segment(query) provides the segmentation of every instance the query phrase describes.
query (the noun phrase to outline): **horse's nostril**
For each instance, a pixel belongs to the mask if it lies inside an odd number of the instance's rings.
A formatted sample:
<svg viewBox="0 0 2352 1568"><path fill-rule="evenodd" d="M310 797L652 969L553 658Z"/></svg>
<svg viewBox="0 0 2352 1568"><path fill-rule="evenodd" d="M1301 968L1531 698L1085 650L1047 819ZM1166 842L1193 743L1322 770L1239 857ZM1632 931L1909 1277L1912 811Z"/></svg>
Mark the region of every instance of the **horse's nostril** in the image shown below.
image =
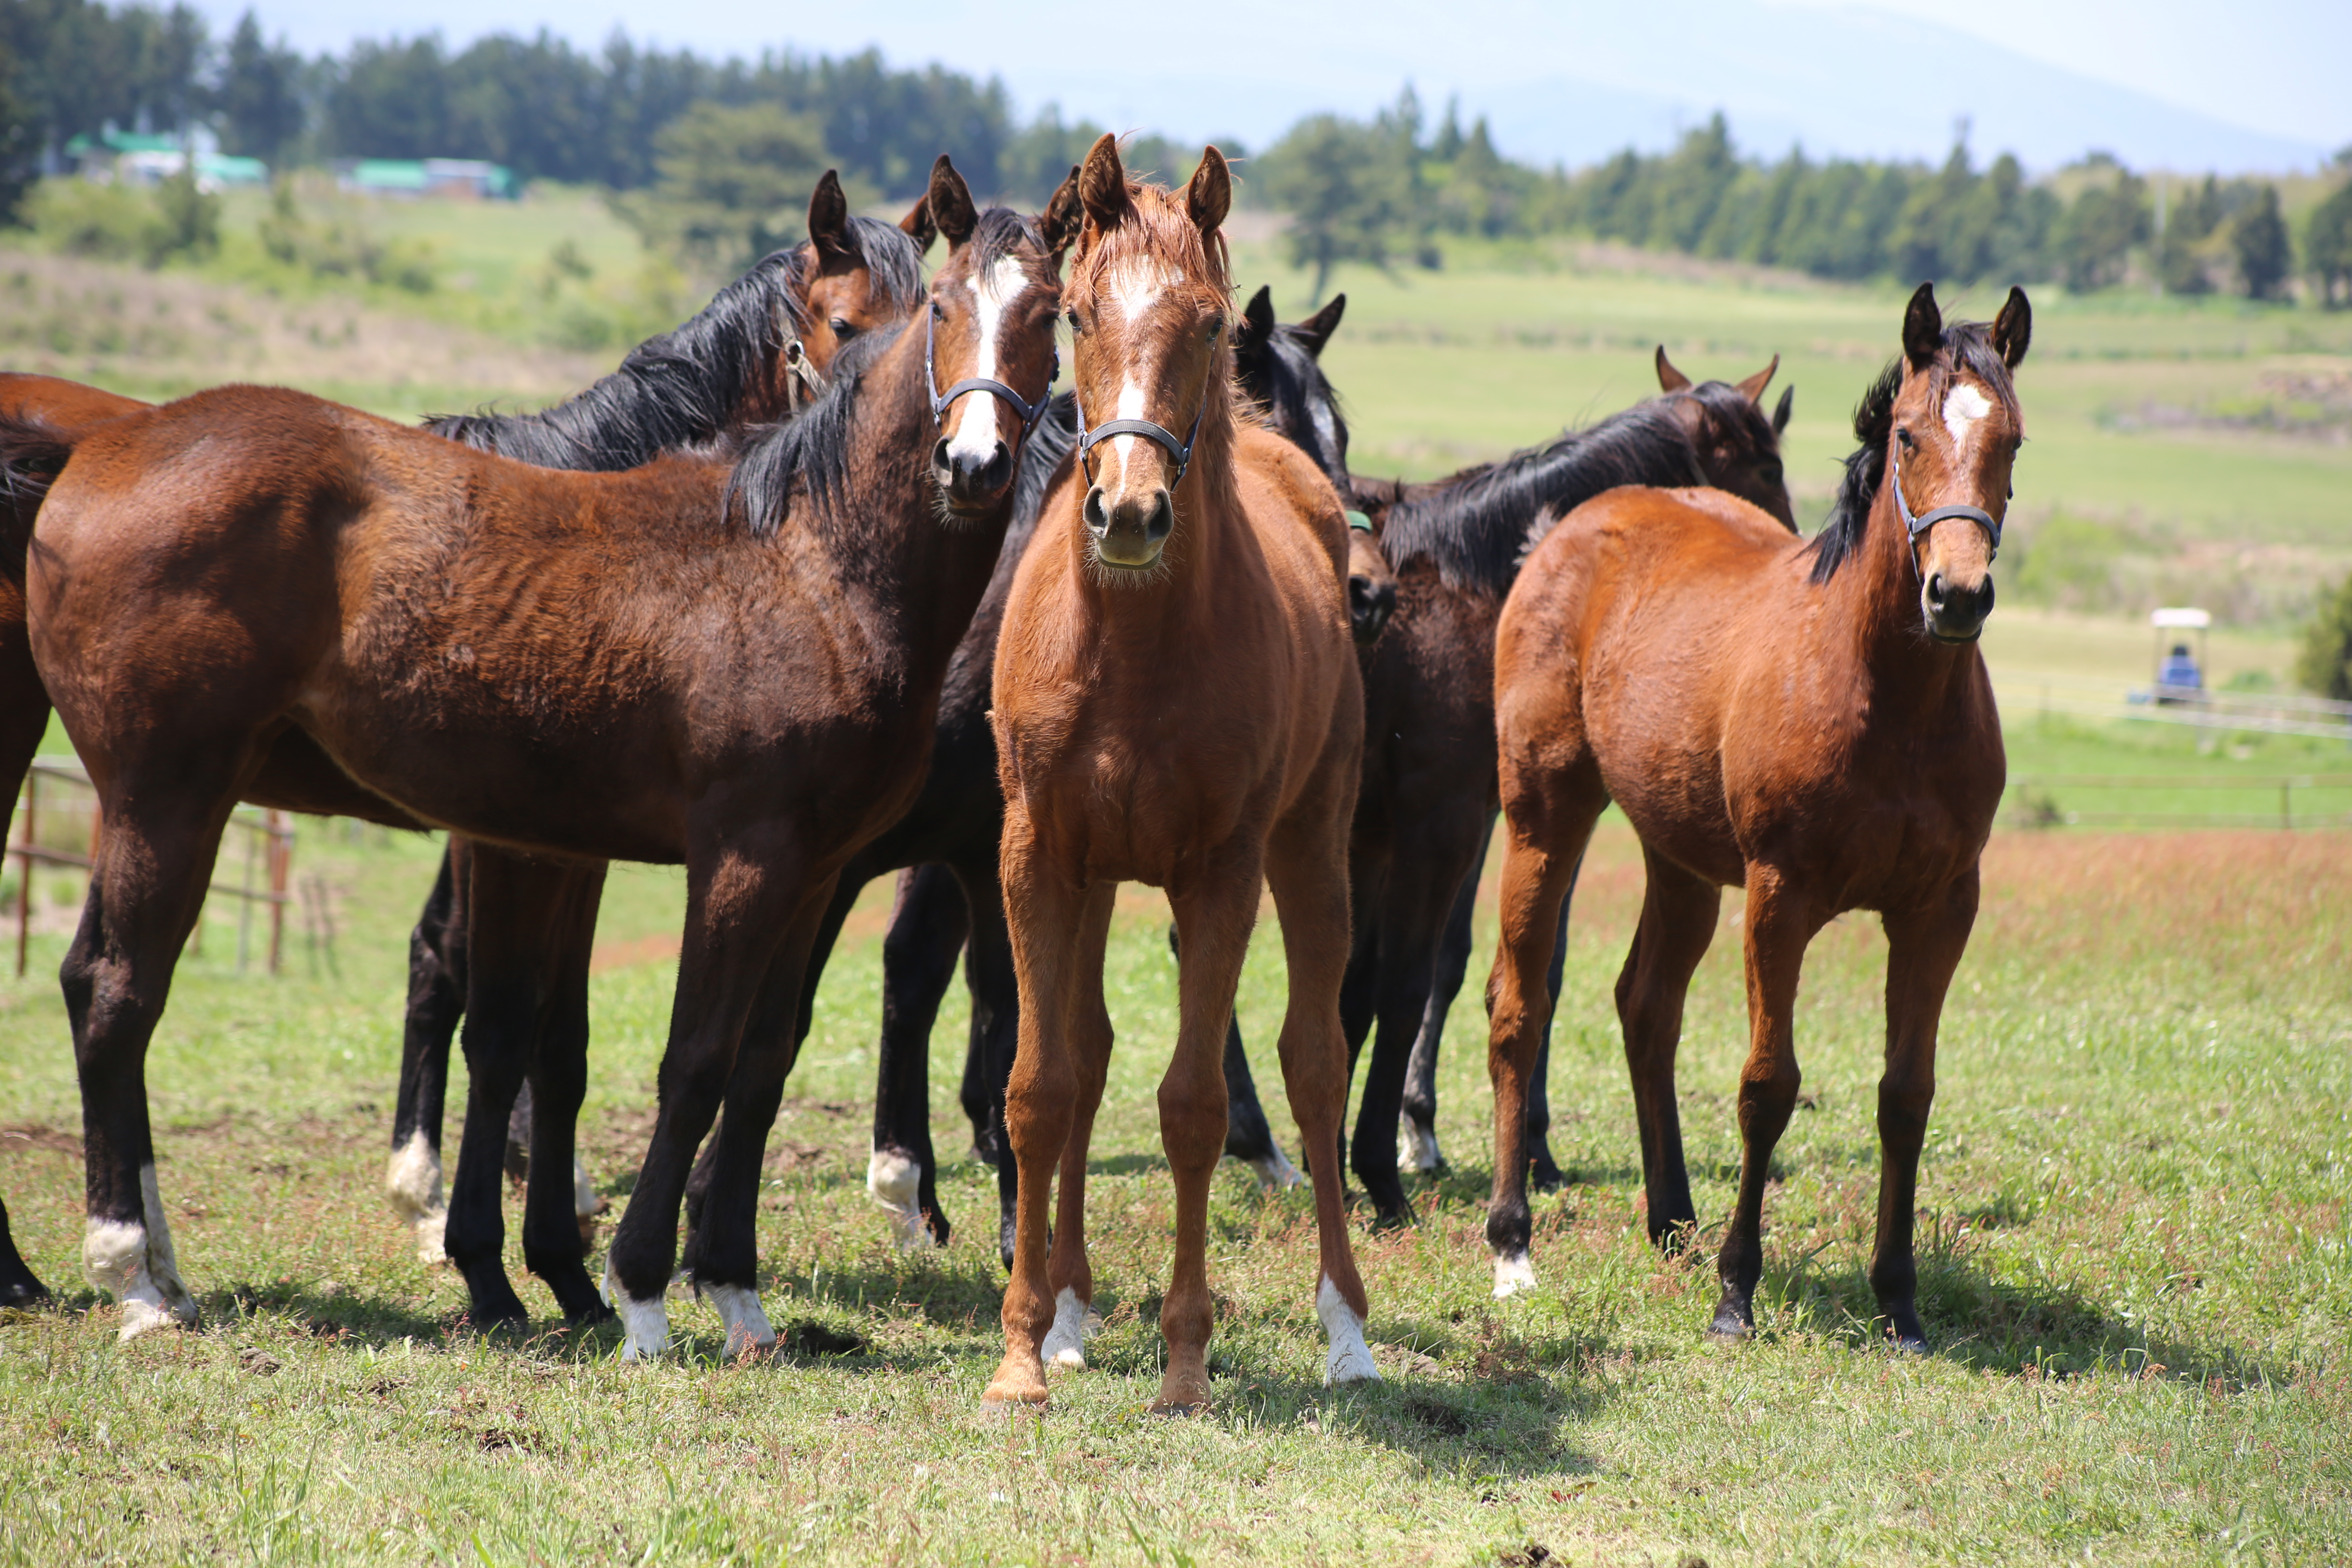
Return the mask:
<svg viewBox="0 0 2352 1568"><path fill-rule="evenodd" d="M1158 493L1154 509L1146 525L1147 536L1155 542L1163 539L1172 531L1173 521L1172 500L1168 491L1163 489Z"/></svg>
<svg viewBox="0 0 2352 1568"><path fill-rule="evenodd" d="M1108 527L1108 519L1104 504L1104 493L1100 486L1096 486L1089 489L1083 505L1082 517L1089 530L1099 535Z"/></svg>
<svg viewBox="0 0 2352 1568"><path fill-rule="evenodd" d="M936 445L930 458L936 472L945 475L952 474L953 470L948 439L942 438Z"/></svg>

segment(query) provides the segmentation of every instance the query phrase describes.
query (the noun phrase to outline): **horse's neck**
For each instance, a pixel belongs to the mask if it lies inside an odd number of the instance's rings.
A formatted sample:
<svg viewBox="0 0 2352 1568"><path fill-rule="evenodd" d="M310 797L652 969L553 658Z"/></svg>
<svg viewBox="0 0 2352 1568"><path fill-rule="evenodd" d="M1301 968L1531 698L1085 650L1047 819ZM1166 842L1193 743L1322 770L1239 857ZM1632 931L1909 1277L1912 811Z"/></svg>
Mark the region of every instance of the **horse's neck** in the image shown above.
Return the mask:
<svg viewBox="0 0 2352 1568"><path fill-rule="evenodd" d="M993 573L1010 507L1009 496L987 519L942 522L925 453L930 410L922 380L919 335L908 334L865 372L852 437L855 446L845 485L810 531L832 574L858 603L860 618L906 652L909 669L930 680L941 676Z"/></svg>
<svg viewBox="0 0 2352 1568"><path fill-rule="evenodd" d="M1928 636L1922 626L1921 584L1906 532L1895 510L1891 479L1883 485L1867 518L1862 547L1832 581L1832 589L1841 589L1851 631L1853 651L1872 690L1871 713L1874 725L1935 725L1974 689L1970 675L1979 659L1977 646L1937 643Z"/></svg>
<svg viewBox="0 0 2352 1568"><path fill-rule="evenodd" d="M1225 563L1245 549L1244 533L1252 526L1241 502L1235 466L1238 429L1229 411L1211 410L1203 419L1192 462L1174 496L1178 519L1159 566L1140 583L1106 583L1092 559L1078 500L1070 510L1072 564L1096 623L1114 647L1124 641L1149 651L1180 646L1185 634L1213 625L1217 585L1227 581ZM1086 493L1083 485L1072 488L1079 499Z"/></svg>

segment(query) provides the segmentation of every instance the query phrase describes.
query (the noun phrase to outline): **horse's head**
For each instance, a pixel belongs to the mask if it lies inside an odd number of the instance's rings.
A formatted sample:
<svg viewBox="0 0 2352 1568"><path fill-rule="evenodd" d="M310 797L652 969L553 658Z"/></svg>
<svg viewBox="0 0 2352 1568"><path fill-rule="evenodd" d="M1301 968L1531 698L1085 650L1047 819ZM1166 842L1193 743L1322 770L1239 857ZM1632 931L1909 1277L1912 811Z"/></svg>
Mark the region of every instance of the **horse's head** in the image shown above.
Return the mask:
<svg viewBox="0 0 2352 1568"><path fill-rule="evenodd" d="M835 358L846 342L908 319L921 301L921 260L935 234L926 196L896 226L851 215L836 173L827 169L812 195L807 217L808 238L797 248L795 317L773 372L769 401L776 411L794 410L820 392Z"/></svg>
<svg viewBox="0 0 2352 1568"><path fill-rule="evenodd" d="M1945 643L1975 641L1995 601L1990 571L2011 490L2012 466L2024 432L2011 374L2028 352L2032 314L2025 292L2013 287L1991 326L1960 322L1946 329L1930 284L1922 284L1909 301L1903 327L1903 356L1883 454L1886 476L1881 486L1906 528L1921 586L1920 604L1929 635Z"/></svg>
<svg viewBox="0 0 2352 1568"><path fill-rule="evenodd" d="M1014 479L1018 447L1043 413L1059 368L1054 338L1061 297L1059 265L1070 235L1074 202L1066 184L1044 215L1034 220L1003 208L976 210L963 180L943 154L935 163L925 206L950 251L931 286L926 322L926 366L939 437L931 451L931 470L950 515L971 516L988 511L1004 499Z"/></svg>
<svg viewBox="0 0 2352 1568"><path fill-rule="evenodd" d="M1696 384L1673 364L1660 344L1654 360L1666 407L1685 426L1708 484L1744 499L1769 512L1793 533L1797 531L1778 444L1792 412L1793 387L1785 390L1768 421L1760 401L1778 366L1778 355L1762 370L1735 384L1714 381Z"/></svg>
<svg viewBox="0 0 2352 1568"><path fill-rule="evenodd" d="M1078 191L1084 213L1066 307L1074 336L1074 382L1083 428L1079 451L1088 486L1082 507L1097 562L1113 571L1146 571L1157 565L1176 521L1175 494L1192 458L1193 444L1213 411L1217 430L1229 419L1232 304L1228 262L1220 228L1231 203L1230 174L1218 149L1209 146L1181 195L1131 180L1121 164L1115 138L1107 134L1095 144L1081 170Z"/></svg>

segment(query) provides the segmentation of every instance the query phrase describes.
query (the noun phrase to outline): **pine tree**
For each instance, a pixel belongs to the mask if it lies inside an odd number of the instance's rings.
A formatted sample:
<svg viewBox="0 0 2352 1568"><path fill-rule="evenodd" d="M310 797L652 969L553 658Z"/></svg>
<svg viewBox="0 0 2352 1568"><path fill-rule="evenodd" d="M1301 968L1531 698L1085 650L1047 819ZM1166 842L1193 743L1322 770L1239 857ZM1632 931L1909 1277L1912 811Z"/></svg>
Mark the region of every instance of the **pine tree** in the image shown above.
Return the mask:
<svg viewBox="0 0 2352 1568"><path fill-rule="evenodd" d="M2334 310L2352 306L2352 178L2348 178L2314 211L2305 236L2305 264L2318 291L2323 309Z"/></svg>
<svg viewBox="0 0 2352 1568"><path fill-rule="evenodd" d="M222 145L230 153L257 157L274 164L280 162L304 130L305 110L298 90L302 66L301 58L282 43L274 48L267 44L254 11L246 10L232 36L215 101L219 113Z"/></svg>
<svg viewBox="0 0 2352 1568"><path fill-rule="evenodd" d="M2297 663L2297 679L2307 690L2338 701L2352 701L2352 575L2322 595L2311 624L2307 626Z"/></svg>
<svg viewBox="0 0 2352 1568"><path fill-rule="evenodd" d="M2232 235L2242 287L2248 299L2261 300L2279 298L2284 283L2293 271L2289 237L2275 185L2264 183L2253 205L2239 216Z"/></svg>

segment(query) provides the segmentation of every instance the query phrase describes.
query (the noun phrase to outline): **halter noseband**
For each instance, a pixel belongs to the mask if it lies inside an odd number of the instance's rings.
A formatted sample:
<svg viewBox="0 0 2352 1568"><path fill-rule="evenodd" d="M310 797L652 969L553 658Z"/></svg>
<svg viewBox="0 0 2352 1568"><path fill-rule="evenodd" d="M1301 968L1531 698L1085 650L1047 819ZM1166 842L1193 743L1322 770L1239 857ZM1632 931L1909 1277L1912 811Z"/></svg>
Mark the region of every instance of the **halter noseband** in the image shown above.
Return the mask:
<svg viewBox="0 0 2352 1568"><path fill-rule="evenodd" d="M1054 351L1047 388L1033 405L1010 386L993 378L970 377L953 384L943 395L938 388L934 363L936 305L925 309L926 331L925 361L927 385L931 399L933 418L944 428L945 413L951 403L970 392L987 392L1005 401L1021 416L1020 436L1026 438L1051 402L1053 385L1059 374L1058 346Z"/></svg>
<svg viewBox="0 0 2352 1568"><path fill-rule="evenodd" d="M1172 490L1183 479L1203 416L1211 385L1204 382L1201 403L1188 433L1181 444L1171 431L1153 421L1137 418L1115 419L1089 429L1074 384L1073 397L1081 429L1077 450L1081 468L1091 487L1093 482L1089 456L1094 446L1120 435L1140 436L1160 445L1174 459L1176 471L1169 488Z"/></svg>
<svg viewBox="0 0 2352 1568"><path fill-rule="evenodd" d="M1909 541L1915 550L1919 537L1938 521L1952 518L1961 518L1974 522L1987 535L1990 547L1990 558L1997 559L2002 531L2002 522L1982 509L1971 505L1958 504L1941 506L1916 517L1913 513L1903 492L1899 457L1890 459L1895 496L1900 518L1906 529Z"/></svg>

